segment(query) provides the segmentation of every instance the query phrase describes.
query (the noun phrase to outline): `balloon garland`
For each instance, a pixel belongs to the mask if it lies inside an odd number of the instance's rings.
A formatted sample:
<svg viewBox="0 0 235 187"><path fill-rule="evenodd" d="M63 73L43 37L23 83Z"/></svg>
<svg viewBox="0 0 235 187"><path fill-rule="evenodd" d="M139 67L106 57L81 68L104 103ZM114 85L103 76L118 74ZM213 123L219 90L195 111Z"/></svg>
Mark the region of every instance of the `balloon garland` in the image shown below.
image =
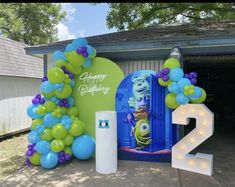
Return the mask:
<svg viewBox="0 0 235 187"><path fill-rule="evenodd" d="M28 149L26 153L26 161L27 165L40 165L46 169L51 169L70 160L73 155L82 160L91 158L95 150L95 141L91 136L83 134L85 125L78 117L78 110L74 105L75 103L74 98L71 96L73 88L75 85L75 77L81 72L82 68L87 68L91 66L96 54L96 50L88 44L87 40L83 38L77 38L72 43L67 45L64 52L58 51L54 52L52 56L55 62L55 66L49 70L47 76L42 77L42 82L40 86L40 90L41 94L37 94L32 100L32 104L30 104L27 110L28 116L32 118L31 131L28 135L28 140L31 144L28 145Z"/></svg>
<svg viewBox="0 0 235 187"><path fill-rule="evenodd" d="M164 69L163 69L156 74L158 81L161 86L167 86L167 88L169 92L166 96L165 98L165 102L166 106L172 109L176 109L179 105L184 105L190 102L195 103L201 103L205 101L206 97L206 93L204 89L197 86L195 86L197 82L197 73L195 72L191 72L187 74L184 74L184 72L182 68L180 68L180 62L175 58L170 58L165 61L163 65Z"/></svg>

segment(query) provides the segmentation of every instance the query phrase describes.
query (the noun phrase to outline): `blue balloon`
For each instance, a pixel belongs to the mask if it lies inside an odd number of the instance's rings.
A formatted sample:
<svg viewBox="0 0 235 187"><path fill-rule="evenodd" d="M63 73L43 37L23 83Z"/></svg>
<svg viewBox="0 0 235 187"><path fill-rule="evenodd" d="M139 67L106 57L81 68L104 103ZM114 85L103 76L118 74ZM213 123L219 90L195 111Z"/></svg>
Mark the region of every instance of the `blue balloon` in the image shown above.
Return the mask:
<svg viewBox="0 0 235 187"><path fill-rule="evenodd" d="M202 93L202 89L199 87L195 86L194 89L194 94L189 96L191 97L189 98L193 99L197 99L201 97Z"/></svg>
<svg viewBox="0 0 235 187"><path fill-rule="evenodd" d="M58 104L60 101L61 100L57 97L55 96L49 99L54 102L56 104Z"/></svg>
<svg viewBox="0 0 235 187"><path fill-rule="evenodd" d="M57 166L59 159L58 154L52 151L50 151L46 154L42 155L42 156L40 160L41 166L45 169L51 169Z"/></svg>
<svg viewBox="0 0 235 187"><path fill-rule="evenodd" d="M30 104L28 108L27 109L27 113L30 118L35 119L43 117L41 116L43 115L39 114L36 112L37 108L39 105Z"/></svg>
<svg viewBox="0 0 235 187"><path fill-rule="evenodd" d="M75 80L73 78L70 83L71 87L74 87L75 85Z"/></svg>
<svg viewBox="0 0 235 187"><path fill-rule="evenodd" d="M184 73L182 69L178 67L174 68L170 71L170 72L169 76L171 80L176 82L180 80L182 78L183 78Z"/></svg>
<svg viewBox="0 0 235 187"><path fill-rule="evenodd" d="M179 93L176 97L176 102L181 105L187 104L189 102L189 98L182 93Z"/></svg>
<svg viewBox="0 0 235 187"><path fill-rule="evenodd" d="M178 85L176 82L172 82L168 87L169 92L176 93L174 94L179 94L180 92Z"/></svg>
<svg viewBox="0 0 235 187"><path fill-rule="evenodd" d="M70 117L67 115L63 115L61 119L61 123L66 129L70 129L72 121Z"/></svg>
<svg viewBox="0 0 235 187"><path fill-rule="evenodd" d="M75 103L74 99L72 98L74 97L68 97L67 99L70 106L73 106Z"/></svg>
<svg viewBox="0 0 235 187"><path fill-rule="evenodd" d="M51 128L56 124L60 122L59 118L52 116L51 113L47 113L43 118L43 123L46 127Z"/></svg>
<svg viewBox="0 0 235 187"><path fill-rule="evenodd" d="M182 92L184 92L184 87L187 85L191 85L191 81L190 80L186 78L183 78L179 80L178 83L179 90Z"/></svg>
<svg viewBox="0 0 235 187"><path fill-rule="evenodd" d="M55 88L54 85L55 84L53 84L48 81L43 81L45 82L42 82L40 86L40 90L45 93L51 93L54 89Z"/></svg>
<svg viewBox="0 0 235 187"><path fill-rule="evenodd" d="M88 57L89 57L93 56L95 51L93 47L89 45L87 45L87 47Z"/></svg>
<svg viewBox="0 0 235 187"><path fill-rule="evenodd" d="M86 60L83 64L82 66L85 68L87 68L91 66L92 60L91 62L90 58L86 58Z"/></svg>
<svg viewBox="0 0 235 187"><path fill-rule="evenodd" d="M53 60L56 61L61 59L62 60L66 61L66 57L65 57L63 52L59 51L55 51L52 55Z"/></svg>
<svg viewBox="0 0 235 187"><path fill-rule="evenodd" d="M37 124L35 132L36 131L40 136L42 134L45 129L44 125L38 125Z"/></svg>
<svg viewBox="0 0 235 187"><path fill-rule="evenodd" d="M41 154L45 154L49 152L50 150L50 143L44 140L40 140L42 141L37 142L36 147L37 152L39 152Z"/></svg>
<svg viewBox="0 0 235 187"><path fill-rule="evenodd" d="M77 49L76 46L72 45L73 44L68 44L65 49L65 52L68 52L73 51Z"/></svg>
<svg viewBox="0 0 235 187"><path fill-rule="evenodd" d="M28 141L32 143L33 144L35 144L40 141L40 137L35 131L31 131L28 135Z"/></svg>
<svg viewBox="0 0 235 187"><path fill-rule="evenodd" d="M84 38L79 38L74 40L73 39L72 45L77 49L84 46L87 46L88 44L87 40Z"/></svg>
<svg viewBox="0 0 235 187"><path fill-rule="evenodd" d="M74 141L72 145L72 151L76 158L84 160L91 158L95 151L95 139L88 135L83 135L78 137L77 137Z"/></svg>

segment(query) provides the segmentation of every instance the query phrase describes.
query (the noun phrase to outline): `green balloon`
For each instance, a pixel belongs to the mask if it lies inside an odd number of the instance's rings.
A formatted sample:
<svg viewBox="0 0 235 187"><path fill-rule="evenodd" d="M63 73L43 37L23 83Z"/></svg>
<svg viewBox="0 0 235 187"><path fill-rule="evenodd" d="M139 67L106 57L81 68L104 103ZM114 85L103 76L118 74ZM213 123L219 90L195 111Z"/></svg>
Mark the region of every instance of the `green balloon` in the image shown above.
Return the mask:
<svg viewBox="0 0 235 187"><path fill-rule="evenodd" d="M51 68L48 72L48 80L52 83L62 83L64 81L65 75L62 69L58 67L53 67L55 68Z"/></svg>
<svg viewBox="0 0 235 187"><path fill-rule="evenodd" d="M52 101L47 101L43 104L46 109L46 112L51 112L56 108L56 104Z"/></svg>
<svg viewBox="0 0 235 187"><path fill-rule="evenodd" d="M66 56L68 60L71 64L72 66L76 67L80 67L85 61L86 60L84 56L83 58L83 55L79 54L75 51L70 52L66 53Z"/></svg>
<svg viewBox="0 0 235 187"><path fill-rule="evenodd" d="M56 96L60 98L66 98L70 96L72 92L72 89L70 85L65 85L61 92L60 93L57 89L55 92Z"/></svg>
<svg viewBox="0 0 235 187"><path fill-rule="evenodd" d="M75 107L71 107L70 109L69 107L67 114L70 116L74 116L74 117L78 116L78 109Z"/></svg>
<svg viewBox="0 0 235 187"><path fill-rule="evenodd" d="M176 101L176 95L172 93L170 93L166 95L165 99L165 103L168 108L174 109L178 107L179 105Z"/></svg>
<svg viewBox="0 0 235 187"><path fill-rule="evenodd" d="M56 63L56 67L60 67L59 68L66 65L68 63L66 61L59 59L61 60L57 60Z"/></svg>
<svg viewBox="0 0 235 187"><path fill-rule="evenodd" d="M65 147L64 150L64 152L70 155L71 157L72 155L72 149L69 147Z"/></svg>
<svg viewBox="0 0 235 187"><path fill-rule="evenodd" d="M198 103L203 103L206 99L207 95L205 90L202 88L201 87L202 91L202 94L200 98L196 99L191 99L189 100L193 103L200 104Z"/></svg>
<svg viewBox="0 0 235 187"><path fill-rule="evenodd" d="M32 130L36 130L36 126L38 125L42 125L43 123L42 119L38 118L40 119L34 119L32 122L31 126Z"/></svg>
<svg viewBox="0 0 235 187"><path fill-rule="evenodd" d="M51 141L53 138L52 130L48 128L46 128L41 135L41 138L42 140Z"/></svg>
<svg viewBox="0 0 235 187"><path fill-rule="evenodd" d="M42 92L42 95L47 98L50 98L54 96L55 95L54 91L50 93L46 93Z"/></svg>
<svg viewBox="0 0 235 187"><path fill-rule="evenodd" d="M36 152L37 153L35 153L31 156L29 158L31 164L36 166L40 165L40 161L41 155L40 154Z"/></svg>
<svg viewBox="0 0 235 187"><path fill-rule="evenodd" d="M67 69L72 73L76 75L80 73L82 69L82 67L81 66L77 67L73 66L71 63L67 63L69 64L66 64L66 69Z"/></svg>
<svg viewBox="0 0 235 187"><path fill-rule="evenodd" d="M63 140L64 145L67 146L73 145L72 144L74 140L74 137L72 135L68 134Z"/></svg>
<svg viewBox="0 0 235 187"><path fill-rule="evenodd" d="M164 62L163 67L165 68L174 69L172 68L180 67L180 62L175 58L169 58Z"/></svg>
<svg viewBox="0 0 235 187"><path fill-rule="evenodd" d="M57 107L61 110L61 114L66 114L68 110L67 108L63 107Z"/></svg>
<svg viewBox="0 0 235 187"><path fill-rule="evenodd" d="M166 82L161 79L163 78L158 78L158 83L162 86L167 86L171 83L173 82L170 80L166 81Z"/></svg>
<svg viewBox="0 0 235 187"><path fill-rule="evenodd" d="M62 124L58 123L57 125L53 126L52 131L53 137L57 139L61 139L65 138L67 134L67 130L65 128Z"/></svg>
<svg viewBox="0 0 235 187"><path fill-rule="evenodd" d="M85 127L84 123L80 120L76 119L78 120L74 120L69 130L69 134L71 134L73 136L79 136L83 134L84 132L84 127Z"/></svg>
<svg viewBox="0 0 235 187"><path fill-rule="evenodd" d="M58 140L56 139L52 141L50 146L51 150L55 152L59 152L63 150L64 148L64 144L62 140Z"/></svg>

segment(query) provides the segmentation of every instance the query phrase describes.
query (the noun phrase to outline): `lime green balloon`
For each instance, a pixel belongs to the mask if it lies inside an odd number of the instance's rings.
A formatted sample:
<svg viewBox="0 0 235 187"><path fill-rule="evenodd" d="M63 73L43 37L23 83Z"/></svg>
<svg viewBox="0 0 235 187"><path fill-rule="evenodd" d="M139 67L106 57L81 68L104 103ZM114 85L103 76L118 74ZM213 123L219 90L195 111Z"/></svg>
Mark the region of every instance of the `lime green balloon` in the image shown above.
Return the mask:
<svg viewBox="0 0 235 187"><path fill-rule="evenodd" d="M77 67L73 66L73 65L69 63L67 64L66 65L66 69L67 69L72 73L76 75L78 74L82 71L82 67L81 66Z"/></svg>
<svg viewBox="0 0 235 187"><path fill-rule="evenodd" d="M67 63L67 62L61 59L60 59L56 61L56 67L60 67L59 68L66 65Z"/></svg>
<svg viewBox="0 0 235 187"><path fill-rule="evenodd" d="M202 91L202 94L200 98L196 99L191 99L189 100L193 103L200 104L198 103L203 103L206 99L207 95L205 90L202 88L201 87Z"/></svg>
<svg viewBox="0 0 235 187"><path fill-rule="evenodd" d="M67 146L67 147L64 148L64 152L70 155L71 157L72 155L72 149L71 148Z"/></svg>
<svg viewBox="0 0 235 187"><path fill-rule="evenodd" d="M31 156L29 158L31 164L36 166L40 165L40 162L41 154L40 154L36 152L37 153L35 153Z"/></svg>
<svg viewBox="0 0 235 187"><path fill-rule="evenodd" d="M61 114L66 114L68 110L67 108L63 107L57 107L61 110Z"/></svg>
<svg viewBox="0 0 235 187"><path fill-rule="evenodd" d="M158 78L158 83L162 86L167 86L171 83L173 82L169 79L167 82L166 80L166 82L161 79L163 78Z"/></svg>
<svg viewBox="0 0 235 187"><path fill-rule="evenodd" d="M47 101L43 104L46 110L46 112L51 112L56 108L56 104L52 101Z"/></svg>
<svg viewBox="0 0 235 187"><path fill-rule="evenodd" d="M69 62L70 62L72 66L76 67L80 67L85 61L86 60L84 56L80 54L79 55L76 51L73 51L66 53L66 56Z"/></svg>
<svg viewBox="0 0 235 187"><path fill-rule="evenodd" d="M31 126L32 130L36 130L36 126L38 125L42 125L43 121L43 120L39 118L40 119L34 119L31 124Z"/></svg>
<svg viewBox="0 0 235 187"><path fill-rule="evenodd" d="M48 72L48 80L52 83L62 83L64 81L65 75L62 69L58 67L53 67L55 68L51 68Z"/></svg>
<svg viewBox="0 0 235 187"><path fill-rule="evenodd" d="M64 145L63 141L59 139L56 139L52 141L50 146L51 150L55 152L59 152L63 150L64 149Z"/></svg>
<svg viewBox="0 0 235 187"><path fill-rule="evenodd" d="M36 113L43 115L47 114L46 113L46 108L42 105L38 106L38 107L36 111Z"/></svg>
<svg viewBox="0 0 235 187"><path fill-rule="evenodd" d="M84 123L80 120L74 120L69 130L69 134L71 134L73 136L79 136L83 134L84 132L84 127L85 127Z"/></svg>
<svg viewBox="0 0 235 187"><path fill-rule="evenodd" d="M58 123L57 125L53 126L52 131L53 137L57 139L61 139L65 138L67 134L67 130L65 128L62 124Z"/></svg>
<svg viewBox="0 0 235 187"><path fill-rule="evenodd" d="M70 96L72 92L72 89L70 85L65 85L61 92L60 92L57 90L55 90L55 93L57 97L62 98L66 98Z"/></svg>
<svg viewBox="0 0 235 187"><path fill-rule="evenodd" d="M179 105L176 101L176 95L172 93L170 93L166 95L165 99L165 103L168 108L174 109L178 107Z"/></svg>
<svg viewBox="0 0 235 187"><path fill-rule="evenodd" d="M42 140L50 141L54 139L53 138L52 130L48 128L46 128L43 132L40 137L41 137Z"/></svg>
<svg viewBox="0 0 235 187"><path fill-rule="evenodd" d="M175 58L169 58L164 62L163 67L165 68L174 69L172 68L180 67L180 62Z"/></svg>
<svg viewBox="0 0 235 187"><path fill-rule="evenodd" d="M47 93L41 92L43 96L47 98L51 98L51 97L55 96L54 90L53 92L49 93Z"/></svg>
<svg viewBox="0 0 235 187"><path fill-rule="evenodd" d="M74 117L78 116L78 109L76 107L72 107L68 109L67 114L70 116L74 116Z"/></svg>
<svg viewBox="0 0 235 187"><path fill-rule="evenodd" d="M72 135L68 134L63 140L64 145L67 146L73 145L72 144L74 140L74 137Z"/></svg>

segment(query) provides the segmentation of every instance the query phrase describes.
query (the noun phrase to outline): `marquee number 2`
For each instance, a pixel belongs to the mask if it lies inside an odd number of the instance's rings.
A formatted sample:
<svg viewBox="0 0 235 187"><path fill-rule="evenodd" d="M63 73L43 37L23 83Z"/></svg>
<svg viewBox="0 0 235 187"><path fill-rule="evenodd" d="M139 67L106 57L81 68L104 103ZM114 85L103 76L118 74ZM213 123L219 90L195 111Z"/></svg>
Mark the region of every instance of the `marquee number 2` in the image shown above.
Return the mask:
<svg viewBox="0 0 235 187"><path fill-rule="evenodd" d="M207 139L213 134L214 130L214 114L203 104L188 104L186 105L182 105L175 110L172 114L172 123L174 124L187 125L189 122L189 118L196 118L196 128L194 129L176 144L172 148L172 167L190 171L207 175L212 175L213 169L213 155L201 153L196 153L196 155L190 154L188 153L191 151Z"/></svg>

